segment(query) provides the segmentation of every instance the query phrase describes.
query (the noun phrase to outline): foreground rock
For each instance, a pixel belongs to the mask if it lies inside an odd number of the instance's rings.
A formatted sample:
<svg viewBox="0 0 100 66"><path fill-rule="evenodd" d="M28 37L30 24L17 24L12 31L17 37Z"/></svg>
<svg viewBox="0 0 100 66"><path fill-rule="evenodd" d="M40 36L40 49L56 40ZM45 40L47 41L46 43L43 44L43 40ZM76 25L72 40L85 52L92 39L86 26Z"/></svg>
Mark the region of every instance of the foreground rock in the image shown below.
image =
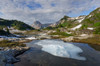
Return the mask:
<svg viewBox="0 0 100 66"><path fill-rule="evenodd" d="M2 48L4 49L0 51L0 66L12 66L12 64L19 61L16 57L17 56L21 54L30 48L28 47L17 47L13 48Z"/></svg>

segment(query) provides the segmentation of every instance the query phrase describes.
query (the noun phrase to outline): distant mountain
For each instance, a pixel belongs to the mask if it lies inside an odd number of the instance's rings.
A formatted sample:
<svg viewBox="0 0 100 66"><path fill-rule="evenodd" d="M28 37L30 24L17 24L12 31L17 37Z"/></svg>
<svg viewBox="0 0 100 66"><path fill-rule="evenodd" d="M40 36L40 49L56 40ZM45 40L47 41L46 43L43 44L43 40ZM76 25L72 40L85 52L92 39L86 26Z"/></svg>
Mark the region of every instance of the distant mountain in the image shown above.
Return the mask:
<svg viewBox="0 0 100 66"><path fill-rule="evenodd" d="M30 26L31 25L26 24L23 22L16 20L9 20L0 18L0 28L7 27L20 30L30 30L35 29Z"/></svg>
<svg viewBox="0 0 100 66"><path fill-rule="evenodd" d="M42 24L42 28L45 28L51 25L51 23L46 23L48 24Z"/></svg>
<svg viewBox="0 0 100 66"><path fill-rule="evenodd" d="M35 21L32 25L32 27L36 29L40 29L48 27L50 24L42 24L41 22L37 21Z"/></svg>
<svg viewBox="0 0 100 66"><path fill-rule="evenodd" d="M41 22L37 21L35 21L32 25L33 28L37 29L41 29L42 27L42 26Z"/></svg>

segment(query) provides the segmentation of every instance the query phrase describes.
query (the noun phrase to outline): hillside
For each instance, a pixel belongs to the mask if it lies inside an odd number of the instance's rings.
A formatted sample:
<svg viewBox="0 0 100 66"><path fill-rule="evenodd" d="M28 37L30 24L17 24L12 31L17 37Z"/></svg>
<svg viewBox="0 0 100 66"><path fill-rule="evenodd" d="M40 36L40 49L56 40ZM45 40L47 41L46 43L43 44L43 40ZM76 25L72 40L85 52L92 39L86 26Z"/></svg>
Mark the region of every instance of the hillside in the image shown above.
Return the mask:
<svg viewBox="0 0 100 66"><path fill-rule="evenodd" d="M0 17L0 28L7 27L20 30L32 30L33 28L32 27L28 25L23 22L15 20L11 20L1 19Z"/></svg>
<svg viewBox="0 0 100 66"><path fill-rule="evenodd" d="M16 37L16 35L12 34L9 32L2 30L0 30L0 37L5 36L12 37Z"/></svg>
<svg viewBox="0 0 100 66"><path fill-rule="evenodd" d="M73 17L65 16L62 18L57 22L51 25L49 28L52 27L53 29L56 28L54 29L59 29L59 30L64 32L68 32L68 31L73 33L74 34L84 34L82 33L91 34L91 33L94 34L92 33L96 34L100 34L100 8L98 8L93 11L88 15L84 16L85 15L77 17Z"/></svg>
<svg viewBox="0 0 100 66"><path fill-rule="evenodd" d="M100 8L98 8L92 12L88 15L86 17L82 22L83 26L82 25L82 29L86 29L89 28L94 29L94 33L99 34L100 34Z"/></svg>

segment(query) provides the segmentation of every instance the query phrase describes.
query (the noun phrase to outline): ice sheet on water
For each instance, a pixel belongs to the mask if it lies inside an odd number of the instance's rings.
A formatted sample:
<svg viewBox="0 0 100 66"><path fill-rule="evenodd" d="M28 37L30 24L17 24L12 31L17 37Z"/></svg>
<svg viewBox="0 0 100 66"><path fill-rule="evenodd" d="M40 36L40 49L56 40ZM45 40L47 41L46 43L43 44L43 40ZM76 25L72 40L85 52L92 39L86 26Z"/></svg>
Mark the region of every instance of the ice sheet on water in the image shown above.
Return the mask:
<svg viewBox="0 0 100 66"><path fill-rule="evenodd" d="M34 44L36 44L42 46L42 50L51 54L55 56L64 57L71 58L79 60L86 60L86 58L79 55L79 53L82 53L84 51L82 49L77 46L76 46L72 44L63 42L63 41L49 40L42 40L40 41Z"/></svg>

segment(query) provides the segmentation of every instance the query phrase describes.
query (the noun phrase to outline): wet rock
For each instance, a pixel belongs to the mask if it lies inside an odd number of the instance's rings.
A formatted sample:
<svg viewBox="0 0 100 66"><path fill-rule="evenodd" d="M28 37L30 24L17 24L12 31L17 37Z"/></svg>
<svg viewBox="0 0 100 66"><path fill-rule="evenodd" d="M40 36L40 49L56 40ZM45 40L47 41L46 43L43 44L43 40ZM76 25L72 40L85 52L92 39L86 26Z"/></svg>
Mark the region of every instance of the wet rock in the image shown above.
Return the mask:
<svg viewBox="0 0 100 66"><path fill-rule="evenodd" d="M28 47L22 47L8 48L9 47L5 48L4 50L0 51L0 66L5 66L7 64L9 66L11 66L11 64L19 61L20 60L15 57L21 54L30 48Z"/></svg>

